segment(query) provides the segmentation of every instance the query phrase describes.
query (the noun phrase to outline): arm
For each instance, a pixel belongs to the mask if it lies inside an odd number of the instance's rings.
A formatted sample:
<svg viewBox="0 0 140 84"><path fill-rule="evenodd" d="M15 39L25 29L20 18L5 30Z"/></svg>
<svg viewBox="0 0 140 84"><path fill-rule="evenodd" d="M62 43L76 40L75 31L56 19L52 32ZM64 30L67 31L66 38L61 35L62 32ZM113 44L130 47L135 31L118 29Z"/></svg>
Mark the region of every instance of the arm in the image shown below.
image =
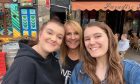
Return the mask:
<svg viewBox="0 0 140 84"><path fill-rule="evenodd" d="M82 65L82 62L79 62L74 69L72 73L71 77L69 81L69 84L83 84L82 81L83 80L79 80L79 76Z"/></svg>
<svg viewBox="0 0 140 84"><path fill-rule="evenodd" d="M140 84L140 65L137 65L135 70L133 74L133 75L132 79L133 77L132 81L133 79L133 84Z"/></svg>
<svg viewBox="0 0 140 84"><path fill-rule="evenodd" d="M124 76L126 84L140 84L140 64L139 64L136 62L132 60L125 60L123 61L124 67L124 74L125 72Z"/></svg>
<svg viewBox="0 0 140 84"><path fill-rule="evenodd" d="M75 68L72 73L71 77L69 81L69 84L76 84L76 77L78 77L76 73L76 68Z"/></svg>
<svg viewBox="0 0 140 84"><path fill-rule="evenodd" d="M32 64L30 58L26 57L18 57L20 58L16 58L14 62L8 71L6 75L3 80L2 84L34 84L35 78L35 68L33 64L33 62Z"/></svg>

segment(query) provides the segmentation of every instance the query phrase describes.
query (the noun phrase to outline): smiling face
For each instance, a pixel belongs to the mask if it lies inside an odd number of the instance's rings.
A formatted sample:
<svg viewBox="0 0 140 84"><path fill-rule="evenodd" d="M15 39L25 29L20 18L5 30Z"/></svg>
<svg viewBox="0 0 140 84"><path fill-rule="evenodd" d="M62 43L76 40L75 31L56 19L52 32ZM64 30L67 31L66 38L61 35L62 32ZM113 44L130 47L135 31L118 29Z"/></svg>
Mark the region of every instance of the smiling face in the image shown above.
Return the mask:
<svg viewBox="0 0 140 84"><path fill-rule="evenodd" d="M108 50L108 38L104 30L103 31L100 27L94 26L90 27L87 27L84 32L84 40L85 46L87 50L91 56L97 58L98 57L105 56Z"/></svg>
<svg viewBox="0 0 140 84"><path fill-rule="evenodd" d="M68 24L65 28L66 35L65 38L65 42L68 48L71 49L77 49L75 48L79 47L80 41L80 36L78 32L75 30L77 29L75 29L69 25Z"/></svg>
<svg viewBox="0 0 140 84"><path fill-rule="evenodd" d="M40 31L39 36L39 43L38 43L41 47L43 51L47 52L51 53L49 52L53 52L59 49L63 39L64 35L64 28L58 24L53 22L49 22L48 24L44 26L44 28Z"/></svg>

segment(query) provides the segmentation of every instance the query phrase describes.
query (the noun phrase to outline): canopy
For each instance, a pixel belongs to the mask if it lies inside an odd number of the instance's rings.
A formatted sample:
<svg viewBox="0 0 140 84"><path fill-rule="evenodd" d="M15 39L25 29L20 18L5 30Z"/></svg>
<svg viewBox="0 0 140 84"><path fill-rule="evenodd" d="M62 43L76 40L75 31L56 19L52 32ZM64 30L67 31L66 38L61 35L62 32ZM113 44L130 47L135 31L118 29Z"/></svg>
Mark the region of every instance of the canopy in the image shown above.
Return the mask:
<svg viewBox="0 0 140 84"><path fill-rule="evenodd" d="M81 10L87 10L85 9L90 10L94 10L92 9L97 10L104 10L104 11L108 10L112 11L116 10L120 11L125 10L126 11L130 10L137 11L135 10L140 10L140 2L72 2L72 10L76 10L80 9Z"/></svg>

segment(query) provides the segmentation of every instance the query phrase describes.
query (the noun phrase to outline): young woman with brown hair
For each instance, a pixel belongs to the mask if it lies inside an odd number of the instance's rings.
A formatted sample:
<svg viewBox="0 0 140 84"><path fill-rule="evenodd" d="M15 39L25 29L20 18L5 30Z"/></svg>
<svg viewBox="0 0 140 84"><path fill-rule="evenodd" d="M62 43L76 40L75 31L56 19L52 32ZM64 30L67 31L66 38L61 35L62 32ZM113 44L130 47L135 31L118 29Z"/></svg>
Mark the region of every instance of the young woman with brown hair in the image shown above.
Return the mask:
<svg viewBox="0 0 140 84"><path fill-rule="evenodd" d="M139 84L140 82L140 65L133 61L127 60L122 61L120 56L119 55L117 47L117 40L115 40L115 38L109 26L102 22L93 22L95 23L90 23L85 27L84 34L84 43L86 50L81 62L77 64L77 65L74 70L72 76L70 80L70 84Z"/></svg>
<svg viewBox="0 0 140 84"><path fill-rule="evenodd" d="M7 72L7 73L4 78L2 84L57 84L63 84L63 80L61 75L60 68L58 60L55 56L55 54L54 52L58 50L60 48L62 41L63 40L65 31L64 30L64 26L60 23L56 21L52 20L45 23L44 23L40 29L38 36L38 40L37 44L32 47L28 46L24 44L20 44L20 48L11 67L10 68Z"/></svg>

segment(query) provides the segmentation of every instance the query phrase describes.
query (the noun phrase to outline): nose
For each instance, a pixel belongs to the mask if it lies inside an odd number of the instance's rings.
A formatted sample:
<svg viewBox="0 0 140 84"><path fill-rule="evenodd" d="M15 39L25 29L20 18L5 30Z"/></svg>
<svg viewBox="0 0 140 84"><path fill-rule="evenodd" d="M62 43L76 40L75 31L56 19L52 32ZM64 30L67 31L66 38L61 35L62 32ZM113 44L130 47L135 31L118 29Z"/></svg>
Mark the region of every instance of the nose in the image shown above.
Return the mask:
<svg viewBox="0 0 140 84"><path fill-rule="evenodd" d="M90 40L90 44L95 44L95 41L92 37Z"/></svg>
<svg viewBox="0 0 140 84"><path fill-rule="evenodd" d="M75 39L75 35L73 33L71 36L71 39Z"/></svg>
<svg viewBox="0 0 140 84"><path fill-rule="evenodd" d="M51 38L51 40L55 42L57 38L54 34Z"/></svg>

